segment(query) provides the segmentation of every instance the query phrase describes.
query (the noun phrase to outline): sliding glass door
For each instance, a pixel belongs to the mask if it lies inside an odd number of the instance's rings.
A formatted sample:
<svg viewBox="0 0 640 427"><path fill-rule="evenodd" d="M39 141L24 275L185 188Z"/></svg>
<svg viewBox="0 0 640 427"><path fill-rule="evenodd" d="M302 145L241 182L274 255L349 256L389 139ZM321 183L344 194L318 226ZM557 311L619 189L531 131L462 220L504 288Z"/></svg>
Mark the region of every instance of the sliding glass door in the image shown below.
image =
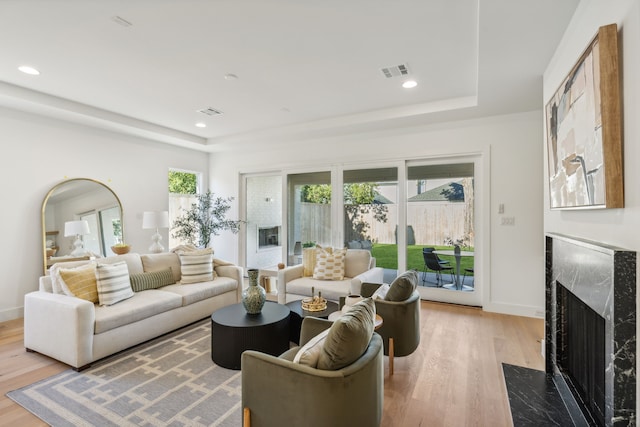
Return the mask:
<svg viewBox="0 0 640 427"><path fill-rule="evenodd" d="M385 282L389 283L396 277L398 268L398 234L398 167L389 167L387 168L361 169L344 170L343 178L344 241L348 248L369 250L376 259L377 266L386 269Z"/></svg>
<svg viewBox="0 0 640 427"><path fill-rule="evenodd" d="M323 170L247 179L245 189L248 225L245 245L247 262L258 256L252 264L263 264L257 260L272 250L274 257L269 263L282 262L290 266L302 263L303 247L317 245L368 249L376 259L376 265L385 269L384 283L391 283L399 273L413 269L419 272L419 293L425 299L479 306L482 302L482 270L484 250L477 224L484 224L477 214L482 211L483 180L484 158L479 154L448 159L395 161L361 168L334 166L329 170ZM273 213L281 208L283 221L279 221L277 215L270 221L254 220L252 215L266 210ZM273 204L270 197L277 191L263 189L267 179L271 189L281 186L286 200L278 202L280 196L276 195ZM442 269L428 265L425 253L435 251Z"/></svg>
<svg viewBox="0 0 640 427"><path fill-rule="evenodd" d="M302 247L311 246L318 244L328 246L332 245L332 214L331 210L332 204L331 171L326 171L314 172L288 175L288 211L287 215L288 221L288 265L302 264Z"/></svg>
<svg viewBox="0 0 640 427"><path fill-rule="evenodd" d="M414 269L420 272L419 288L422 295L428 299L472 305L480 305L481 301L478 277L475 260L476 250L475 209L475 163L472 159L465 161L456 161L445 163L408 164L407 171L406 192L407 239L405 248L408 269Z"/></svg>

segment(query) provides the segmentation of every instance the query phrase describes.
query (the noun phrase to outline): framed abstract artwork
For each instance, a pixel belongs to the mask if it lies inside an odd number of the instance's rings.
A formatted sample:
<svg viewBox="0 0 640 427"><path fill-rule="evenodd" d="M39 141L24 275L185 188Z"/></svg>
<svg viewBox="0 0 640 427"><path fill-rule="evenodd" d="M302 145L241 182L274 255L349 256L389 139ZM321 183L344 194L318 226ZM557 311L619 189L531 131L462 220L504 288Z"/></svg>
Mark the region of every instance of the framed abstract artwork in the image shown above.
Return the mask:
<svg viewBox="0 0 640 427"><path fill-rule="evenodd" d="M618 63L618 34L616 24L600 27L597 34L545 107L546 137L548 160L550 205L552 209L623 208L624 204L620 86Z"/></svg>

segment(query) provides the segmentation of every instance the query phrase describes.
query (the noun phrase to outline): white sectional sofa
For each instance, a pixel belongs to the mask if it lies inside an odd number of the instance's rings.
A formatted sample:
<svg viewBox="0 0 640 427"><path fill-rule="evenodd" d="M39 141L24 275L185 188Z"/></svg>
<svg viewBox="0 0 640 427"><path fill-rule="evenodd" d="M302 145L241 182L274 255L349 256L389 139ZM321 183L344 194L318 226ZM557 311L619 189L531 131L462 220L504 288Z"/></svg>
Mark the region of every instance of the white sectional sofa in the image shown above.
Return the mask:
<svg viewBox="0 0 640 427"><path fill-rule="evenodd" d="M39 290L25 295L24 316L24 343L27 350L41 353L63 362L78 370L83 369L95 361L209 316L217 309L241 301L243 271L239 266L214 262L216 276L213 281L185 284L176 283L155 289L149 289L134 293L132 297L109 306L102 306L77 297L53 292L51 275L40 277ZM176 253L165 253L144 255L130 253L98 259L98 263L111 264L121 261L126 261L129 274L161 271L171 267L175 279L179 281L181 276L180 259ZM78 261L63 264L68 268L96 261Z"/></svg>
<svg viewBox="0 0 640 427"><path fill-rule="evenodd" d="M340 298L352 294L360 294L362 282L383 284L384 269L376 266L376 261L368 250L358 249L347 249L345 259L344 276L343 280L324 280L316 279L312 276L304 277L304 263L278 270L277 288L278 292L278 302L282 304L312 296L312 290L317 295L320 291L323 297L330 301L338 302Z"/></svg>

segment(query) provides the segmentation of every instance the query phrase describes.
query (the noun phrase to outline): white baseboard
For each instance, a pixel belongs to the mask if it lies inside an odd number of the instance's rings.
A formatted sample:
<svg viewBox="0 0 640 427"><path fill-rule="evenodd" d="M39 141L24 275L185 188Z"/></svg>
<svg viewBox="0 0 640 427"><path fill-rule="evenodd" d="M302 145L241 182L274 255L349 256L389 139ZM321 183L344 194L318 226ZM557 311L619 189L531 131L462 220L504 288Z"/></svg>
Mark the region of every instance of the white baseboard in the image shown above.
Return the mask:
<svg viewBox="0 0 640 427"><path fill-rule="evenodd" d="M512 315L544 319L544 308L540 307L520 305L501 303L492 302L487 304L483 305L483 309L486 311Z"/></svg>
<svg viewBox="0 0 640 427"><path fill-rule="evenodd" d="M24 316L24 308L22 307L17 307L13 308L7 309L0 311L0 322L2 322L16 319L23 318Z"/></svg>

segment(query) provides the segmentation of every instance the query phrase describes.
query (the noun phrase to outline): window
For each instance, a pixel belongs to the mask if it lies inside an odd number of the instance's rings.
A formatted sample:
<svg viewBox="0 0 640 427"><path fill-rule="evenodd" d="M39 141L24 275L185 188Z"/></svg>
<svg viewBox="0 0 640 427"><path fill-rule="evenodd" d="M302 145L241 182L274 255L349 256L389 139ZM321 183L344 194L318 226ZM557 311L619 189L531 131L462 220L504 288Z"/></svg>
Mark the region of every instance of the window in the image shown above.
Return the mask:
<svg viewBox="0 0 640 427"><path fill-rule="evenodd" d="M174 222L182 213L184 209L189 209L190 206L197 201L195 195L199 193L200 183L201 179L200 174L193 172L174 170L170 170L168 174L169 204L168 213L169 211L169 222L170 226L169 233L169 248L173 248L181 244L186 243L172 237L171 226Z"/></svg>

